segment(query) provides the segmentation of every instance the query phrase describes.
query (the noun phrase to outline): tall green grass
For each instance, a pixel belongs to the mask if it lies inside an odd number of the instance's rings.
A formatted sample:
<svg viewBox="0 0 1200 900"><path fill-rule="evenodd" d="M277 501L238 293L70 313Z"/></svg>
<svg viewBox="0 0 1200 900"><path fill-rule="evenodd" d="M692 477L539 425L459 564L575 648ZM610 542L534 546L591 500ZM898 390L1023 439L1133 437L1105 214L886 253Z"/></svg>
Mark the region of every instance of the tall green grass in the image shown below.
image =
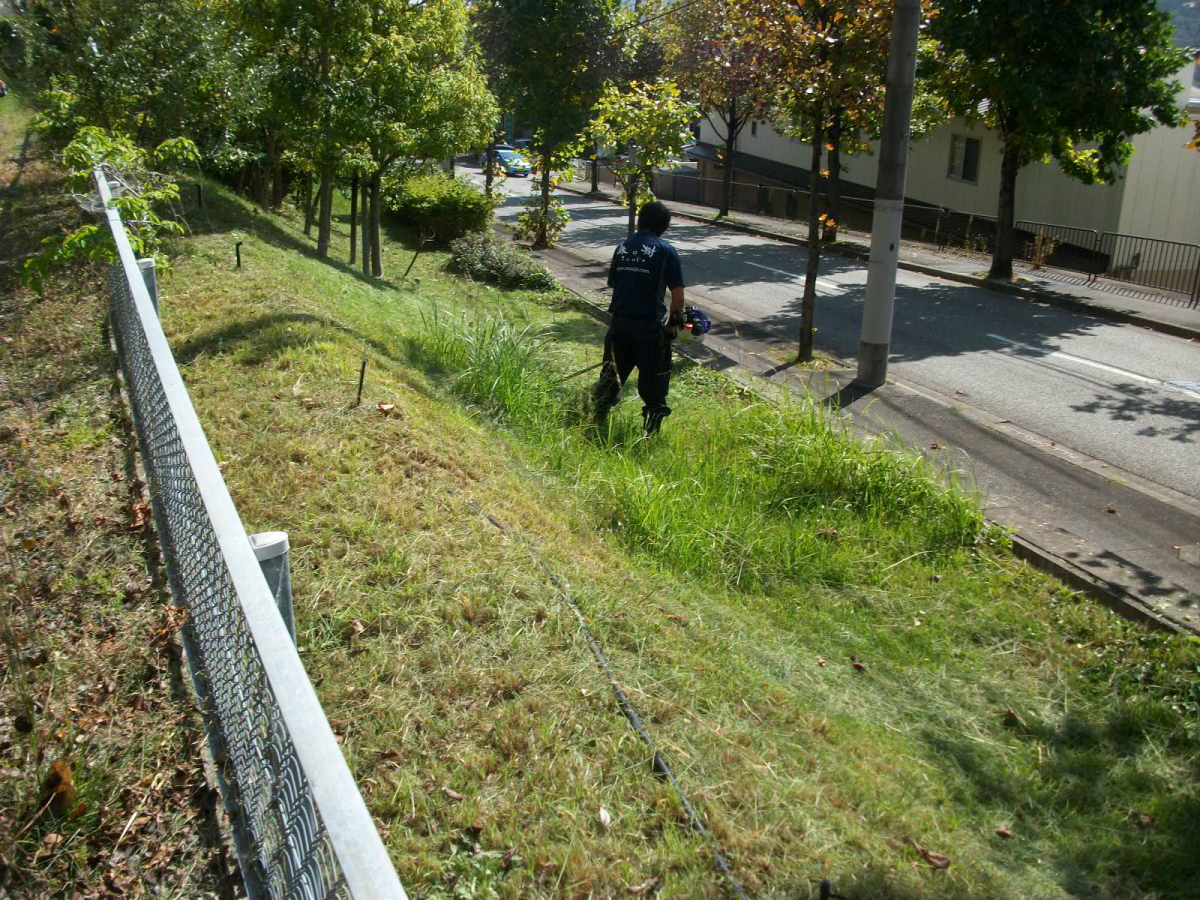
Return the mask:
<svg viewBox="0 0 1200 900"><path fill-rule="evenodd" d="M643 439L634 400L599 426L587 418L589 383L580 379L564 383L547 332L514 325L498 314L475 321L447 318L432 312L412 340L414 355L428 367L446 374L453 391L470 404L503 421L539 448L546 467L569 477L589 494L599 522L610 526L627 544L682 570L742 589L762 589L781 583L879 584L899 561L945 562L999 536L986 527L977 504L963 492L945 489L923 458L879 440L858 440L816 400L796 399L778 403L748 396L698 367L685 368L676 378L671 400L677 411L658 437Z"/></svg>

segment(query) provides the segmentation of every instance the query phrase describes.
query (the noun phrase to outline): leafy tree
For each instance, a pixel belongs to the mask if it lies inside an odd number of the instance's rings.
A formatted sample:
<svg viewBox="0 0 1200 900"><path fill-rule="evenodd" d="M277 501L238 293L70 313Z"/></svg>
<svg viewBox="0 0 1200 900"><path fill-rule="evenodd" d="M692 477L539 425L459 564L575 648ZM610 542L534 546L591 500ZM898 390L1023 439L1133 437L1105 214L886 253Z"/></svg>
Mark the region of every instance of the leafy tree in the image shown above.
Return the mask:
<svg viewBox="0 0 1200 900"><path fill-rule="evenodd" d="M739 135L748 122L768 118L770 112L769 91L756 64L756 55L751 45L752 33L737 9L737 0L700 0L688 3L677 0L666 31L667 54L675 79L683 90L697 98L702 112L713 125L724 145L724 173L719 216L728 216L733 190L733 160Z"/></svg>
<svg viewBox="0 0 1200 900"><path fill-rule="evenodd" d="M94 169L101 168L107 177L120 185L111 205L119 211L133 252L139 257L153 256L160 270L166 269L168 261L159 251L163 236L183 233L182 217L175 206L179 199L178 184L152 168L197 162L199 157L194 143L185 138L167 139L151 152L142 149L127 135L111 133L96 126L84 126L63 151L62 158L68 172L66 189L79 195L91 195L94 191ZM85 260L114 263L118 258L115 244L106 221L84 223L69 233L52 235L43 241L43 251L25 262L25 279L40 293L49 272L75 261Z"/></svg>
<svg viewBox="0 0 1200 900"><path fill-rule="evenodd" d="M216 131L216 90L227 62L221 51L220 27L206 6L185 0L41 0L23 6L24 11L18 18L32 61L27 77L32 84L53 91L46 98L42 120L45 132L61 145L72 139L78 126L91 124L129 135L142 146L153 146L172 135L185 134L204 145Z"/></svg>
<svg viewBox="0 0 1200 900"><path fill-rule="evenodd" d="M775 121L786 122L787 132L811 144L808 257L801 313L798 359L811 361L816 285L819 269L822 225L831 221L819 211L822 179L821 157L828 140L833 147L831 166L835 165L843 138L869 128L882 112L893 7L889 0L824 0L820 3L803 0L738 0L737 12L754 55L756 78L771 87L770 103Z"/></svg>
<svg viewBox="0 0 1200 900"><path fill-rule="evenodd" d="M590 131L600 144L626 149L625 155L613 162L612 170L622 187L628 208L628 230L631 235L635 229L637 211L642 202L653 198L650 188L653 168L665 165L671 157L678 154L691 137L686 127L697 117L698 111L694 104L682 98L678 87L668 80L652 84L634 82L626 88L613 84L607 85L596 107L596 117Z"/></svg>
<svg viewBox="0 0 1200 900"><path fill-rule="evenodd" d="M569 163L581 143L581 135L615 61L615 46L612 37L620 0L484 0L476 7L479 36L487 58L494 61L499 75L495 87L503 103L520 120L533 124L531 151L537 166L538 211L542 219L533 244L547 246L554 173Z"/></svg>
<svg viewBox="0 0 1200 900"><path fill-rule="evenodd" d="M467 7L463 0L431 0L418 8L404 0L386 0L375 4L356 68L363 93L354 111L358 124L357 139L369 161L364 170L364 268L377 276L383 275L379 230L383 177L390 172L401 179L424 168L429 160L445 159L489 139L500 113L486 83L476 49L469 39Z"/></svg>
<svg viewBox="0 0 1200 900"><path fill-rule="evenodd" d="M998 211L997 239L989 277L1012 278L1014 202L1018 172L1026 165L1054 158L1068 175L1087 184L1113 182L1134 149L1128 138L1161 124L1179 125L1183 115L1174 100L1180 85L1170 80L1188 60L1187 52L1173 47L1171 18L1157 10L1153 0L1074 0L1068 3L1015 0L1000 4L977 0L941 0L929 32L937 42L937 83L951 110L971 121L979 121L999 134L1003 146Z"/></svg>
<svg viewBox="0 0 1200 900"><path fill-rule="evenodd" d="M268 115L283 122L294 136L296 153L311 161L319 184L317 193L319 206L317 250L320 256L328 256L332 229L332 202L338 164L357 124L357 108L362 89L354 65L362 45L371 4L365 0L242 0L226 3L231 18L249 38L258 55L276 69L269 77L274 83ZM277 165L277 151L268 155L267 170ZM267 143L272 136L268 128L263 140Z"/></svg>

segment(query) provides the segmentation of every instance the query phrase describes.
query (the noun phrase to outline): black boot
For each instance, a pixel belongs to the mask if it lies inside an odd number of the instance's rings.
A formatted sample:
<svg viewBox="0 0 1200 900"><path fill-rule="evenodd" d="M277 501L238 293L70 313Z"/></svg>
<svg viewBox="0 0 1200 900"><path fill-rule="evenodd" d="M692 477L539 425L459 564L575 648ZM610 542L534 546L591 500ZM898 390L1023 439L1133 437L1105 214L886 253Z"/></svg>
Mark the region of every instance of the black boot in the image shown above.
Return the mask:
<svg viewBox="0 0 1200 900"><path fill-rule="evenodd" d="M664 413L656 411L643 411L643 437L651 437L659 432L662 422L665 417Z"/></svg>

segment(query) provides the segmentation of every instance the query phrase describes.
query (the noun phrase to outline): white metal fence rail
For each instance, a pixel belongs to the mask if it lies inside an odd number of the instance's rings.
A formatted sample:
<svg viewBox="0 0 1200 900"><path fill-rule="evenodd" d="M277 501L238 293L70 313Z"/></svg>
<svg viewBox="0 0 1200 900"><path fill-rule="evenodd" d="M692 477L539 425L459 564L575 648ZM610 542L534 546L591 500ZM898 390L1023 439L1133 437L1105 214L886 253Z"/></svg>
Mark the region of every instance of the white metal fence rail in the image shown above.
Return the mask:
<svg viewBox="0 0 1200 900"><path fill-rule="evenodd" d="M247 890L252 898L405 898L405 894L287 632L193 408L154 309L103 173L96 169L96 183L121 260L108 271L110 314L172 593L189 614L183 637Z"/></svg>

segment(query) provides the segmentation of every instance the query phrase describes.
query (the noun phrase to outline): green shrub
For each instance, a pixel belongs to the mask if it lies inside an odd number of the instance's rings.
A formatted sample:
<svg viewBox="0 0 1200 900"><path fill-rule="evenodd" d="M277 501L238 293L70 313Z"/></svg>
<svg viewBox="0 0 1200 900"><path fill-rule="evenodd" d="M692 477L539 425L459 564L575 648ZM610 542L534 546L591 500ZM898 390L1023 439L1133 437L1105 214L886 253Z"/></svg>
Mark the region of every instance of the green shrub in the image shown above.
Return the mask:
<svg viewBox="0 0 1200 900"><path fill-rule="evenodd" d="M526 289L540 291L554 290L558 283L546 268L531 257L529 253L506 238L500 238L489 232L475 232L464 236L452 242L450 248L451 253L450 270L467 275L476 280L494 284L506 289Z"/></svg>
<svg viewBox="0 0 1200 900"><path fill-rule="evenodd" d="M412 176L398 183L388 191L387 205L401 220L433 235L433 240L440 245L445 245L465 234L486 229L490 223L494 206L493 201L481 193L467 181L436 174Z"/></svg>
<svg viewBox="0 0 1200 900"><path fill-rule="evenodd" d="M520 238L533 242L537 240L542 218L541 196L533 195L522 202L523 210L518 214L516 231ZM546 240L551 245L557 242L562 232L572 219L563 202L552 195L546 214Z"/></svg>

